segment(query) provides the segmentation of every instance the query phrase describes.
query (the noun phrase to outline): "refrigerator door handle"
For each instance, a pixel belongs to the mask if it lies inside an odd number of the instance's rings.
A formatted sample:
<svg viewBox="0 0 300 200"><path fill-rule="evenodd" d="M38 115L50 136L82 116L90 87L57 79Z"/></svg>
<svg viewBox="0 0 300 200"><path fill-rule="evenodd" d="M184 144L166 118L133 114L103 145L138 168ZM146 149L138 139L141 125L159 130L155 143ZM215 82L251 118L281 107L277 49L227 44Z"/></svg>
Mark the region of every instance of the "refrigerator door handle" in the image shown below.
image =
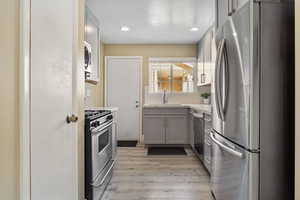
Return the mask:
<svg viewBox="0 0 300 200"><path fill-rule="evenodd" d="M215 81L215 92L217 111L219 117L223 122L225 118L224 115L224 111L223 106L221 102L221 92L220 83L221 75L220 73L221 71L222 57L224 53L225 47L225 39L222 39L219 44L218 49L218 53L216 65L216 69L215 76L216 74Z"/></svg>
<svg viewBox="0 0 300 200"><path fill-rule="evenodd" d="M229 95L228 96L229 84L229 70L228 57L227 52L225 46L226 46L224 43L224 72L225 76L224 85L225 89L224 94L224 105L220 104L222 105L222 112L224 120L223 121L225 120L225 115L227 107Z"/></svg>
<svg viewBox="0 0 300 200"><path fill-rule="evenodd" d="M244 158L244 157L243 153L242 153L231 148L220 142L214 137L214 133L211 132L210 134L211 140L224 150L229 153L240 158Z"/></svg>
<svg viewBox="0 0 300 200"><path fill-rule="evenodd" d="M218 117L221 119L221 116L219 106L218 90L219 78L219 66L220 58L219 60L220 55L221 41L218 45L217 50L216 62L215 75L214 83L215 87L214 86L215 92L215 97L216 109Z"/></svg>

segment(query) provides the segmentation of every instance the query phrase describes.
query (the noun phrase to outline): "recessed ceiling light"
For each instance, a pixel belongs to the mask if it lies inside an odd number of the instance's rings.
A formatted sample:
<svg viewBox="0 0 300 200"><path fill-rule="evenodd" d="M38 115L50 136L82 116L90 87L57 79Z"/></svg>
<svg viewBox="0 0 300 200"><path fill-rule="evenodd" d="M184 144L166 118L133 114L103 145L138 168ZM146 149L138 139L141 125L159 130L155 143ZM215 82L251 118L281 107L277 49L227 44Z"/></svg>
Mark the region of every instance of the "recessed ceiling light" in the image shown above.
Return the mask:
<svg viewBox="0 0 300 200"><path fill-rule="evenodd" d="M199 28L197 27L193 27L189 29L191 30L190 31L194 32L199 31Z"/></svg>
<svg viewBox="0 0 300 200"><path fill-rule="evenodd" d="M121 31L126 32L130 31L130 28L127 26L122 26L121 29Z"/></svg>

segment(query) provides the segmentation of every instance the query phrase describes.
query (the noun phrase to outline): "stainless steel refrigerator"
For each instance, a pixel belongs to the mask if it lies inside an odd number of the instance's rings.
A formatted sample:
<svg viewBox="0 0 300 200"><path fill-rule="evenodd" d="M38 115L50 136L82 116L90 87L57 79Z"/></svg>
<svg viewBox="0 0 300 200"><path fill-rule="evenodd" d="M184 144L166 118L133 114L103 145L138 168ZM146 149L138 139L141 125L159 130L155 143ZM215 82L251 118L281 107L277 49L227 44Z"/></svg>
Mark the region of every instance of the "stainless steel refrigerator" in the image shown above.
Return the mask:
<svg viewBox="0 0 300 200"><path fill-rule="evenodd" d="M212 149L212 161L211 184L212 192L216 200L288 200L293 198L293 176L294 100L294 1L264 0L249 1L239 0L240 4L234 9L230 9L234 2L233 0L220 0L229 2L229 12L225 19L223 18L224 23L218 25L216 32L216 42L218 54L213 76L212 86L213 122L213 128L210 135L213 142Z"/></svg>

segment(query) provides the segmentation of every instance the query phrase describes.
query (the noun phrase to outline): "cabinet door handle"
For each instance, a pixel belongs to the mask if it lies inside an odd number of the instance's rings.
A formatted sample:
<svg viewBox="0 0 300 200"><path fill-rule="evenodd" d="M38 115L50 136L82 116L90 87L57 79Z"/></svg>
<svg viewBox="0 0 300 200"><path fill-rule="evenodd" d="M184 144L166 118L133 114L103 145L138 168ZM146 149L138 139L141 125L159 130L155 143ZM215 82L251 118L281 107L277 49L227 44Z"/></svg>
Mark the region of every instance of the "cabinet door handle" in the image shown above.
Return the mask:
<svg viewBox="0 0 300 200"><path fill-rule="evenodd" d="M228 0L228 6L227 4L228 8L228 16L231 16L232 0Z"/></svg>

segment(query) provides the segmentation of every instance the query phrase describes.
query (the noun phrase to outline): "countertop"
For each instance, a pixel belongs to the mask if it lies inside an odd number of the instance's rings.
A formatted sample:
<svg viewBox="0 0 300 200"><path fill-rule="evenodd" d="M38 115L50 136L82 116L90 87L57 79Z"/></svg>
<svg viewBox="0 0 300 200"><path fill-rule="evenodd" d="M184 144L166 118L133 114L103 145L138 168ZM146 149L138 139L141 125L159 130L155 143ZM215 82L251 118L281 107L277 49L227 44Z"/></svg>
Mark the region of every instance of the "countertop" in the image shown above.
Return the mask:
<svg viewBox="0 0 300 200"><path fill-rule="evenodd" d="M120 109L117 107L92 107L85 109L88 110L108 110L112 112L116 112Z"/></svg>
<svg viewBox="0 0 300 200"><path fill-rule="evenodd" d="M211 105L205 104L146 104L142 107L145 108L186 108L193 109L200 112L205 112L209 114L211 114Z"/></svg>
<svg viewBox="0 0 300 200"><path fill-rule="evenodd" d="M212 113L212 109L211 105L207 104L182 104L188 106L189 106L189 108L199 111L200 111L210 114Z"/></svg>

